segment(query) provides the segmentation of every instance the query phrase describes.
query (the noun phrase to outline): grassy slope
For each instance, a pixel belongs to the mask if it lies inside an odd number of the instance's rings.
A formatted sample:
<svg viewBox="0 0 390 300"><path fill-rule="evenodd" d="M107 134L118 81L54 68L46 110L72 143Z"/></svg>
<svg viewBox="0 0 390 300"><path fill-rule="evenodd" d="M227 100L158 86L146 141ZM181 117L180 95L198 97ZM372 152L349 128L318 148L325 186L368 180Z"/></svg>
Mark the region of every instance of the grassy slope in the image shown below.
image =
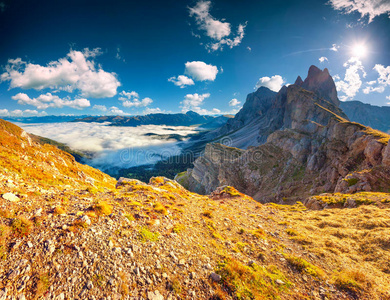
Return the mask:
<svg viewBox="0 0 390 300"><path fill-rule="evenodd" d="M114 179L103 173L91 167L77 163L72 155L62 151L53 145L37 143L30 139L26 135L22 138L23 130L16 125L0 119L0 173L5 175L11 179L21 178L28 183L34 183L35 189L67 185L85 187L113 187Z"/></svg>
<svg viewBox="0 0 390 300"><path fill-rule="evenodd" d="M79 162L84 158L85 158L85 154L82 153L71 149L71 148L64 144L47 138L31 134L29 134L33 141L42 145L47 144L55 146L59 149L70 154Z"/></svg>
<svg viewBox="0 0 390 300"><path fill-rule="evenodd" d="M41 298L50 288L55 295L62 293L68 277L80 274L79 284L72 285L66 297L73 298L83 293L83 297L113 295L119 291L123 295L145 295L146 288L141 285L131 269L117 267L138 264L151 267L150 272L162 280L150 281L147 290L158 290L165 296L172 295L187 299L191 298L189 291L194 290L199 299L321 299L321 294L330 299L388 299L390 284L390 240L390 195L381 193L359 195L366 200L359 207L350 209L327 209L319 211L309 211L300 203L292 206L271 204L263 206L232 188L227 189L216 199L191 193L175 183L160 177L152 180L150 185L131 180L114 188L112 178L92 168L76 163L71 156L50 145L28 145L28 140L21 137L21 129L7 122L0 121L0 185L2 193L15 192L23 201L13 202L0 199L0 289L7 287L9 294L16 295L20 280L27 275L31 277L23 291L27 298ZM93 274L94 289L84 290L89 278L80 273L80 263L76 249L82 248L87 258L91 250L105 257L91 265L88 274ZM30 261L33 269L10 280L8 271L17 269L17 265L22 257ZM134 252L134 257L114 255L114 251L100 247L108 242L125 250L130 244ZM57 242L54 254L49 255L41 244L34 244L32 250L25 245L29 241L33 243L50 239ZM321 201L338 203L351 195L327 194ZM114 290L109 281L115 271L118 284ZM214 282L210 277L211 271L219 274L222 281ZM161 269L152 267L156 264L156 252L162 265ZM90 225L81 220L82 215L91 219ZM94 186L84 179L87 177L95 178ZM35 213L41 207L42 215L38 218ZM178 260L173 259L171 253L176 253ZM20 247L11 246L18 242L22 243ZM56 272L60 272L64 275L59 279ZM38 270L47 265L44 273ZM195 276L190 282L188 276ZM99 236L93 232L103 232ZM161 277L164 272L168 277Z"/></svg>
<svg viewBox="0 0 390 300"><path fill-rule="evenodd" d="M65 242L70 231L76 236L70 242L75 245L93 231L104 231L104 235L100 238L94 234L87 247L91 250L109 240L123 249L129 244L136 250L135 257L117 261L116 265L125 265L134 261L144 266L152 266L156 263L153 253L148 254L148 248L158 252L163 269L152 269L155 275L168 274L168 279L160 283L155 281L150 289L157 289L164 295L173 294L185 299L191 299L185 281L192 271L197 277L189 284L203 284L200 290L192 287L200 298L218 297L222 299L313 299L322 292L330 299L383 299L388 298L390 261L389 249L390 221L388 204L381 209L373 205L364 205L354 209L330 209L319 211L309 211L300 203L293 206L274 205L261 205L232 188L226 189L226 195L217 199L190 193L174 182L159 177L152 179L151 186L132 180L108 192L69 190L50 196L30 196L28 203L3 203L0 212L0 222L4 233L5 245L11 245L23 233L23 240L35 240L37 236L49 235L51 239ZM95 271L93 265L90 272L96 272L109 290L108 280L110 276L107 270L113 270L111 254L105 250L106 259L99 262L100 267ZM13 256L24 254L6 247L0 265L6 271L13 266ZM131 275L121 286L126 294L134 295L134 279ZM58 262L63 273L73 265L60 265L69 255L60 251L53 255ZM41 206L44 215L39 222L29 216ZM181 253L179 259L190 264L185 267L171 258L169 253ZM39 292L31 285L24 290L31 297ZM35 262L37 268L52 258L42 253L43 260ZM30 227L25 234L20 223L30 219ZM89 226L77 217L87 215L93 221ZM222 277L219 283L209 278L212 271ZM54 284L57 279L49 276L51 284L60 289L61 282ZM90 290L91 295L99 295L99 290ZM3 286L10 288L9 281L3 281ZM116 224L105 229L104 224ZM209 263L211 270L202 268ZM80 293L75 285L75 294ZM15 224L14 219L23 220ZM115 217L108 217L112 212Z"/></svg>

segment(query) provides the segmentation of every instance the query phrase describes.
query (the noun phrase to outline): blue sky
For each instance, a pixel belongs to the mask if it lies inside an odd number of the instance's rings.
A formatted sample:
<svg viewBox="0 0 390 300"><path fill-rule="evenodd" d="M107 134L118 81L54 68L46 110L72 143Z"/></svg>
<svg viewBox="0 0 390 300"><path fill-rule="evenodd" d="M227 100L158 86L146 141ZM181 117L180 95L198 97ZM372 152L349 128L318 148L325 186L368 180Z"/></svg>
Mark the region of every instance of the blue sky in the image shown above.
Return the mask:
<svg viewBox="0 0 390 300"><path fill-rule="evenodd" d="M246 95L262 84L276 91L284 84L293 84L298 74L304 78L310 65L314 64L321 68L327 68L335 78L341 100L357 100L377 105L390 105L390 4L388 0L274 1L173 1L40 1L0 0L0 31L1 41L0 64L0 115L118 114L143 114L153 112L183 112L193 110L203 114L235 113L245 101Z"/></svg>

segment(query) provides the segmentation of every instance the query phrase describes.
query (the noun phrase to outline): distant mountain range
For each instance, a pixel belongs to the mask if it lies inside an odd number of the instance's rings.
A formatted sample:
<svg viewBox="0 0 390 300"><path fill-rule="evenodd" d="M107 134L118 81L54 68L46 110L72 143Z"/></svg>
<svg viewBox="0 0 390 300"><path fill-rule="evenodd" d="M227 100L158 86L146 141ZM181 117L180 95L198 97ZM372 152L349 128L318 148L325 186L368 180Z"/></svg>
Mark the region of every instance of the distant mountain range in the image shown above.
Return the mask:
<svg viewBox="0 0 390 300"><path fill-rule="evenodd" d="M156 125L179 126L184 126L201 125L205 124L206 128L216 128L220 126L232 116L222 116L218 117L206 115L201 115L197 113L192 111L188 111L187 113L167 114L160 113L136 116L90 116L82 118L76 119L75 118L74 122L98 122L96 123L110 122L112 126L125 126L134 127L142 125Z"/></svg>
<svg viewBox="0 0 390 300"><path fill-rule="evenodd" d="M345 113L351 121L360 123L364 125L372 127L372 128L386 132L390 132L390 106L385 106L381 107L368 104L357 101L350 101L346 102L341 102L340 107Z"/></svg>
<svg viewBox="0 0 390 300"><path fill-rule="evenodd" d="M31 117L1 117L2 119L7 120L12 122L27 123L55 123L70 122L75 120L76 119L87 117L89 115L68 116L61 116L49 115L51 116Z"/></svg>
<svg viewBox="0 0 390 300"><path fill-rule="evenodd" d="M257 136L257 130L265 126L260 122L269 122L261 117L264 110L268 110L271 104L271 100L276 93L263 87L256 92L249 94L243 110L238 113L236 117L232 115L213 116L205 115L200 115L194 112L190 111L185 114L180 113L176 114L164 114L160 113L141 116L91 116L87 115L75 116L54 116L32 117L1 117L5 120L22 123L50 123L73 122L110 122L112 126L128 126L133 127L141 125L153 125L186 126L199 125L204 129L215 129L221 127L215 135L216 137L237 130L234 134L233 138L238 144L237 146L243 148L253 144L252 136L256 135L260 143L265 141L260 141L263 137ZM390 107L386 106L382 107L364 103L356 100L355 101L341 102L340 107L350 120L373 128L385 132L390 132ZM299 77L296 84L304 81ZM213 139L211 135L207 136L208 141ZM248 125L253 131L247 130ZM266 97L269 101L263 101ZM273 130L273 128L268 128L268 130ZM243 130L246 134L242 135Z"/></svg>

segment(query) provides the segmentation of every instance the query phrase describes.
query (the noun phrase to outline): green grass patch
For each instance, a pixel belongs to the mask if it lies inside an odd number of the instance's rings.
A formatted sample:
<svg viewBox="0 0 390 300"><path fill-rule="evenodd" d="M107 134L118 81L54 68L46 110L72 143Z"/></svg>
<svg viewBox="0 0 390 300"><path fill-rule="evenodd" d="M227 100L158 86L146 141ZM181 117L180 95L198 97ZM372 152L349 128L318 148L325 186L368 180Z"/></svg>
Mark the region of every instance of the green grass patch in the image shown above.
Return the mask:
<svg viewBox="0 0 390 300"><path fill-rule="evenodd" d="M157 242L159 239L160 234L157 232L153 232L149 231L146 227L142 227L139 231L139 237L142 242L146 242L150 241L153 242Z"/></svg>
<svg viewBox="0 0 390 300"><path fill-rule="evenodd" d="M14 234L20 236L27 236L33 229L33 223L29 220L23 217L16 217L18 218L13 219L11 223L11 228Z"/></svg>
<svg viewBox="0 0 390 300"><path fill-rule="evenodd" d="M220 263L217 272L222 278L222 284L230 293L235 299L280 299L280 293L284 291L286 294L291 286L291 282L287 278L277 267L272 265L267 267L254 264L247 266L232 258L228 258L224 262ZM280 279L285 284L277 284L276 280Z"/></svg>
<svg viewBox="0 0 390 300"><path fill-rule="evenodd" d="M306 260L300 257L296 257L291 255L286 254L285 257L289 263L301 272L306 273L314 277L320 278L324 276L325 274L323 270L306 261Z"/></svg>

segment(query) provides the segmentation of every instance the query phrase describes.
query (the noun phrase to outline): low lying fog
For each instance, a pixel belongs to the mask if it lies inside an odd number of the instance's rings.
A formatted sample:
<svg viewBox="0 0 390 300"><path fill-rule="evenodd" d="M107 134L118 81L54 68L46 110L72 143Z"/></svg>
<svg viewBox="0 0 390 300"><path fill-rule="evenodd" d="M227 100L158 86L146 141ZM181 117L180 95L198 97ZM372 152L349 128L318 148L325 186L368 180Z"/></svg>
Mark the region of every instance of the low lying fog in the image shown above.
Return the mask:
<svg viewBox="0 0 390 300"><path fill-rule="evenodd" d="M169 126L147 125L135 127L122 127L108 126L110 123L89 123L79 122L75 123L59 123L37 124L17 124L29 133L52 139L58 142L64 143L74 150L93 153L93 158L85 162L104 171L111 168L125 168L145 164L152 164L160 160L162 156L166 157L180 153L179 143L173 139L160 138L155 135L148 136L147 134L167 135L176 134L186 137L187 135L197 133L196 129L192 127L178 126Z"/></svg>

